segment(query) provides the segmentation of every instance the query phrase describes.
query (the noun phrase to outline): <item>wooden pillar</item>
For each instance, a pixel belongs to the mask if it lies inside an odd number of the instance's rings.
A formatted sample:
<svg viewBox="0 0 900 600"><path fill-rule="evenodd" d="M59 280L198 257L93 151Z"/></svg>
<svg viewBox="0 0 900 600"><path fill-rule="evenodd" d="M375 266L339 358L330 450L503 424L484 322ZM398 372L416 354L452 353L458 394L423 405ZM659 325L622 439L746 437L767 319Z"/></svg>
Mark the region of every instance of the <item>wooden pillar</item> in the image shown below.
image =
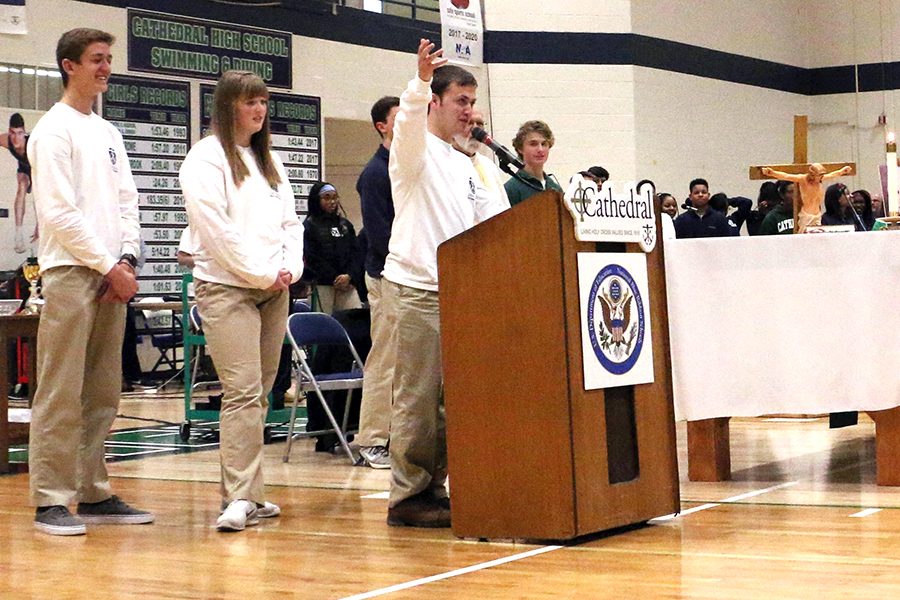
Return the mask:
<svg viewBox="0 0 900 600"><path fill-rule="evenodd" d="M729 480L731 476L729 426L729 417L721 417L687 422L688 448L688 475L690 481L712 482Z"/></svg>
<svg viewBox="0 0 900 600"><path fill-rule="evenodd" d="M879 486L900 486L900 407L895 407L890 409L878 411L868 411L876 426L875 440L876 444L876 481Z"/></svg>

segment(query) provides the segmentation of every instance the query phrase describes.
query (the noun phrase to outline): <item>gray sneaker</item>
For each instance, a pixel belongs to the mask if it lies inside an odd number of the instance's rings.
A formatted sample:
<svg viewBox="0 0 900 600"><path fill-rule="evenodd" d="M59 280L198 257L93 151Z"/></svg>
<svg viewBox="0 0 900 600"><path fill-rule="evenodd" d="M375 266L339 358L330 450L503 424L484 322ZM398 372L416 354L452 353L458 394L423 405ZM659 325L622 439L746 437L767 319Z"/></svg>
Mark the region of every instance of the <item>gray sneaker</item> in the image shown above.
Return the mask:
<svg viewBox="0 0 900 600"><path fill-rule="evenodd" d="M391 466L389 451L385 446L377 445L378 446L360 447L359 452L361 457L365 464L374 469L389 469Z"/></svg>
<svg viewBox="0 0 900 600"><path fill-rule="evenodd" d="M143 524L152 523L155 518L152 513L133 508L119 498L114 495L103 501L95 503L79 503L77 509L78 516L85 522L95 524Z"/></svg>
<svg viewBox="0 0 900 600"><path fill-rule="evenodd" d="M67 507L60 505L45 507L36 508L34 523L35 528L44 533L63 536L82 535L86 534L86 527L83 520L71 514Z"/></svg>

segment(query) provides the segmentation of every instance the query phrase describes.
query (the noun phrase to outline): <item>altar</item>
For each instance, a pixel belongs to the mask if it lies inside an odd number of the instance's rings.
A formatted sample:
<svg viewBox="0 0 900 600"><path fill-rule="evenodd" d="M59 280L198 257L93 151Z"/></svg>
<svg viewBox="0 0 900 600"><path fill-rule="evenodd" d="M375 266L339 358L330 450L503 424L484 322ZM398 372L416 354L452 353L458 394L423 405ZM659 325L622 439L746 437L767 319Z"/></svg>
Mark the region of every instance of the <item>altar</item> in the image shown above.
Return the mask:
<svg viewBox="0 0 900 600"><path fill-rule="evenodd" d="M676 419L688 420L689 475L692 480L719 480L729 478L727 418L780 414L812 414L845 411L868 411L876 423L877 480L880 485L900 485L900 459L895 466L891 457L900 455L900 232L869 232L858 233L668 240L665 249Z"/></svg>

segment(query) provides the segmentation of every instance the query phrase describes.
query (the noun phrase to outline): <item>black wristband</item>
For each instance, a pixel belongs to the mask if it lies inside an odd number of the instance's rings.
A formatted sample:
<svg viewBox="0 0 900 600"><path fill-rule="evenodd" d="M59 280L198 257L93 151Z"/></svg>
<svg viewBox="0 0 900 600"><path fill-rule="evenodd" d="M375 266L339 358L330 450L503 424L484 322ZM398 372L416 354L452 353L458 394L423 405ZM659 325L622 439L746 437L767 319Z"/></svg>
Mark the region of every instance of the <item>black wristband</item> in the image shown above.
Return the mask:
<svg viewBox="0 0 900 600"><path fill-rule="evenodd" d="M134 271L137 267L137 258L132 254L127 253L120 256L119 262L125 261L131 266Z"/></svg>

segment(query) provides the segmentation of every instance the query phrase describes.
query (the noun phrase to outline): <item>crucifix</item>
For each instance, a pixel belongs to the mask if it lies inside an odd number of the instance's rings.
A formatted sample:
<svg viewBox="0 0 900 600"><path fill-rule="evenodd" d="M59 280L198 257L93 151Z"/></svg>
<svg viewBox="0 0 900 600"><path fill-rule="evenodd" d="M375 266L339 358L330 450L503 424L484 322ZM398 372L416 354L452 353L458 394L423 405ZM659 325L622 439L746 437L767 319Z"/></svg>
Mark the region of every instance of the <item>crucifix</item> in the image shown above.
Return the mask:
<svg viewBox="0 0 900 600"><path fill-rule="evenodd" d="M751 166L749 170L750 180L781 178L795 182L797 186L793 210L794 216L794 233L802 233L808 226L821 225L821 207L824 196L822 181L856 173L856 165L852 162L826 163L809 163L807 153L808 118L806 115L794 115L794 155L792 164L786 164Z"/></svg>

